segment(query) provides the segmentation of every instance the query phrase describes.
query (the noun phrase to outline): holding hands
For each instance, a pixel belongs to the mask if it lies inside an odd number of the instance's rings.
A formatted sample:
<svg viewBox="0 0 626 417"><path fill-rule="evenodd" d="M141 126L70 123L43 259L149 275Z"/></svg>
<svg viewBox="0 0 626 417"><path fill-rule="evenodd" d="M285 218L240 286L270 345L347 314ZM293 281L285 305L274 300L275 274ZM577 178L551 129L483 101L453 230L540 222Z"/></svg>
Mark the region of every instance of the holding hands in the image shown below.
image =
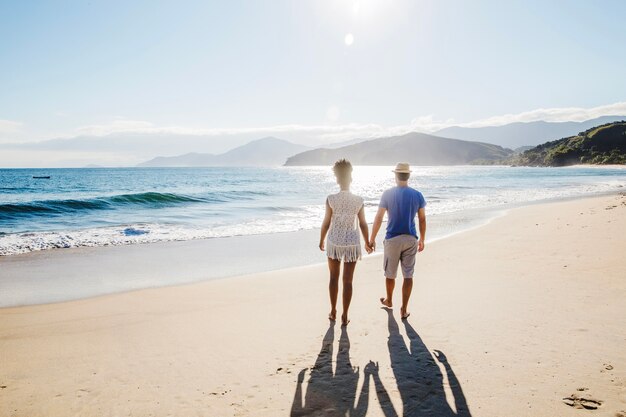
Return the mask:
<svg viewBox="0 0 626 417"><path fill-rule="evenodd" d="M379 366L378 362L374 362L370 360L368 364L366 365L364 369L364 373L366 376L369 375L378 375L379 370Z"/></svg>

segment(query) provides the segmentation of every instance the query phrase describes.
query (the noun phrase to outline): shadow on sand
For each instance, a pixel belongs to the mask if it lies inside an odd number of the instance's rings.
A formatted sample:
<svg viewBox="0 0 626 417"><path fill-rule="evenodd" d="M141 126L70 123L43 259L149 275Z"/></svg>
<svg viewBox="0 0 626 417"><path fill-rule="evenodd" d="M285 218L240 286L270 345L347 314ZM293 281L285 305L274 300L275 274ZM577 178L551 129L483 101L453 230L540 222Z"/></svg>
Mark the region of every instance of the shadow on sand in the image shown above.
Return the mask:
<svg viewBox="0 0 626 417"><path fill-rule="evenodd" d="M350 344L346 327L341 327L341 332L336 360L336 366L333 373L333 362L334 324L333 322L324 336L321 349L315 364L311 370L310 376L303 404L302 393L302 386L306 369L300 371L295 395L291 411L291 416L308 416L312 415L335 416L365 416L368 409L369 379L366 375L358 400L355 405L359 375L359 369L351 365L349 352Z"/></svg>
<svg viewBox="0 0 626 417"><path fill-rule="evenodd" d="M433 356L420 337L407 320L402 320L409 340L408 347L399 331L398 324L394 317L391 309L386 309L388 316L388 329L389 333L388 346L391 361L391 365L403 406L402 415L406 417L431 416L442 416L471 417L460 383L442 351L434 351L437 359L444 367L450 387L456 412L452 408L447 401L443 381L443 375ZM390 416L400 415L393 408L384 388L375 378L376 391L385 415Z"/></svg>
<svg viewBox="0 0 626 417"><path fill-rule="evenodd" d="M363 372L364 378L363 385L357 399L357 391L360 369L351 365L349 354L350 344L346 328L342 326L336 362L336 366L333 373L333 359L334 328L332 324L325 334L320 352L310 373L310 377L303 400L303 385L306 368L299 373L295 395L290 416L365 416L368 411L370 376L374 382L376 394L384 415L388 417L402 415L406 417L432 416L439 417L472 417L459 382L444 354L440 351L434 350L435 357L445 370L452 395L453 408L449 405L445 392L443 375L433 356L420 337L407 320L402 321L408 338L408 346L400 333L398 324L390 309L385 309L388 315L388 346L393 373L402 402L402 414L397 412L378 374L378 365L371 361L365 367Z"/></svg>

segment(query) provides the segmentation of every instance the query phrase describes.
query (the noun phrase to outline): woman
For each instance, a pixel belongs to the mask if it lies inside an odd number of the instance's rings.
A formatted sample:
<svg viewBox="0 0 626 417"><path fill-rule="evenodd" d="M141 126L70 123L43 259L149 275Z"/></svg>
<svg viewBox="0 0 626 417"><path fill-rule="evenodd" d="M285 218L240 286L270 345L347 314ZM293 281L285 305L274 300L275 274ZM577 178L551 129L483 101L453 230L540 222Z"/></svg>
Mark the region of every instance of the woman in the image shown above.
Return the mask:
<svg viewBox="0 0 626 417"><path fill-rule="evenodd" d="M349 161L342 159L334 164L333 169L340 191L327 197L325 216L321 228L319 247L322 251L326 250L330 274L329 290L331 309L328 318L332 321L336 320L336 308L338 293L338 283L341 264L343 260L343 312L341 318L343 327L349 323L348 311L352 296L352 282L357 260L361 259L361 249L359 233L356 224L357 217L360 230L363 236L367 252L371 254L372 250L369 246L369 233L364 213L363 198L350 193L350 185L352 181L352 166ZM325 245L325 238L328 233L328 238Z"/></svg>

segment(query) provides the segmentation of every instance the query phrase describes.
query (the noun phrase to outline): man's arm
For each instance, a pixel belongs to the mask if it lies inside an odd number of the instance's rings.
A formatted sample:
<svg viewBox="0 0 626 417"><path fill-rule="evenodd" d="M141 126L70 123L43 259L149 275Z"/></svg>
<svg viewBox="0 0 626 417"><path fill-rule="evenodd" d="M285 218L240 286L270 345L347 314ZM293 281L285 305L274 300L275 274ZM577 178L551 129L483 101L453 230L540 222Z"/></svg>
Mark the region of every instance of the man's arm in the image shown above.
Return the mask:
<svg viewBox="0 0 626 417"><path fill-rule="evenodd" d="M418 210L419 230L420 238L418 244L418 252L420 252L424 250L424 246L426 231L426 219L425 208L421 208Z"/></svg>
<svg viewBox="0 0 626 417"><path fill-rule="evenodd" d="M370 238L370 247L375 251L376 244L375 240L378 233L382 224L387 209L383 207L379 207L379 208L375 217Z"/></svg>

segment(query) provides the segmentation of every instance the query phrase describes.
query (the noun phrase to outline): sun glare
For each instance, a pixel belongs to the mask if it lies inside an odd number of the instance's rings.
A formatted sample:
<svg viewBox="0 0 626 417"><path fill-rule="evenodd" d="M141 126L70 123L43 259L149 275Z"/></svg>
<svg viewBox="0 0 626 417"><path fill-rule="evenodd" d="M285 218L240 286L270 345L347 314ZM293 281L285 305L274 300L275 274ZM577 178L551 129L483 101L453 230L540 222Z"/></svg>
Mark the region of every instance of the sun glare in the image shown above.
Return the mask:
<svg viewBox="0 0 626 417"><path fill-rule="evenodd" d="M349 33L345 35L344 42L346 46L350 46L353 44L354 40L354 38L353 34Z"/></svg>

